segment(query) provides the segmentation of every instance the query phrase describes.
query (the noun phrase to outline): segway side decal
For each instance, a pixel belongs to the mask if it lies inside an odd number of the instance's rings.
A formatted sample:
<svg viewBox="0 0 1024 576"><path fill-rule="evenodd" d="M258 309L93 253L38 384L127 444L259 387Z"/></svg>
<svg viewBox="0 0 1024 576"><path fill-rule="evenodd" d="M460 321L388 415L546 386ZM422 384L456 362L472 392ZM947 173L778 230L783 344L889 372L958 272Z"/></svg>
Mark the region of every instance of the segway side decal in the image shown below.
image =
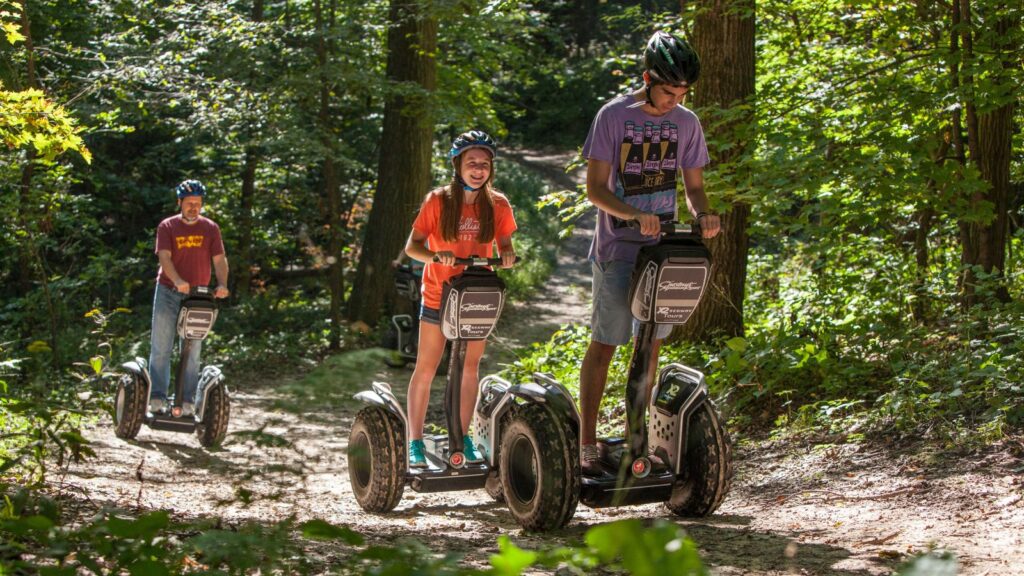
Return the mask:
<svg viewBox="0 0 1024 576"><path fill-rule="evenodd" d="M703 266L691 266L665 265L661 267L656 291L654 322L661 324L681 324L687 321L699 302L705 286L708 269Z"/></svg>
<svg viewBox="0 0 1024 576"><path fill-rule="evenodd" d="M469 340L485 339L490 335L500 315L503 303L503 293L499 290L487 290L457 291L453 290L450 294L446 306L443 333L449 339L459 338Z"/></svg>
<svg viewBox="0 0 1024 576"><path fill-rule="evenodd" d="M655 277L659 266L653 261L649 261L646 265L640 279L631 304L631 312L635 318L641 321L650 321L652 301L654 300Z"/></svg>

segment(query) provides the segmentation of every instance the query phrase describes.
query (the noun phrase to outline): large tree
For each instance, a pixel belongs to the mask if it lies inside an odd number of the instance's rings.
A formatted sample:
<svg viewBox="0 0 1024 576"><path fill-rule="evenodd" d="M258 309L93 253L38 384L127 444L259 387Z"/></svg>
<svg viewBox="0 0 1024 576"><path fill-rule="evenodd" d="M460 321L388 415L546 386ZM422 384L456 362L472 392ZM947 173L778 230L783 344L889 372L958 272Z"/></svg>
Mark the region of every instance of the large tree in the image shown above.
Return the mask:
<svg viewBox="0 0 1024 576"><path fill-rule="evenodd" d="M378 182L348 309L349 318L372 324L376 322L385 303L393 299L391 262L404 244L416 211L430 183L430 162L433 137L433 120L431 98L436 82L437 21L429 10L429 3L418 0L392 0L389 15L387 73L389 84L379 151Z"/></svg>
<svg viewBox="0 0 1024 576"><path fill-rule="evenodd" d="M962 87L962 98L966 112L967 149L969 161L975 166L986 185L984 190L973 190L968 200L973 217L960 222L963 271L962 300L969 305L976 302L976 270L1001 276L1005 270L1007 244L1009 235L1010 175L1014 112L1021 87L1014 80L1013 70L1020 67L1021 11L1006 2L988 1L955 0L952 5L951 18L953 34L959 36L959 50L954 42L954 74L958 74L956 84ZM1009 301L1009 293L1006 284L1001 282L994 292L1000 300ZM986 214L984 218L977 218L978 213Z"/></svg>
<svg viewBox="0 0 1024 576"><path fill-rule="evenodd" d="M707 187L722 212L722 234L708 242L714 264L709 284L703 300L688 324L677 330L676 336L701 339L723 332L730 335L743 335L743 310L749 241L747 228L751 205L737 196L743 191L730 188L730 183L744 180L734 177L736 172L746 169L742 159L752 145L751 135L755 72L754 26L755 0L704 0L697 3L691 41L701 60L702 72L693 92L694 104L700 109L712 159L706 173ZM692 3L680 0L684 10Z"/></svg>

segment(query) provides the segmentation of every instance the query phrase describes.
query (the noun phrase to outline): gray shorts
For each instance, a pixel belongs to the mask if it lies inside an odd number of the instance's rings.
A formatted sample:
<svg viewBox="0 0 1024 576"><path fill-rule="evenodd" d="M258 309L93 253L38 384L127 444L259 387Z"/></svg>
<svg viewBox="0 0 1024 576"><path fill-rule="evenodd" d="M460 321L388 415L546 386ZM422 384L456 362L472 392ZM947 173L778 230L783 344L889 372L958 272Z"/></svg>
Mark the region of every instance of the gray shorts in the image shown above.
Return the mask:
<svg viewBox="0 0 1024 576"><path fill-rule="evenodd" d="M631 336L639 333L639 322L632 317L628 300L630 280L634 263L623 261L611 261L607 262L592 262L593 278L592 294L593 304L591 323L593 341L609 345L623 345L629 342ZM673 325L659 324L656 331L656 339L661 340L667 337L673 329Z"/></svg>

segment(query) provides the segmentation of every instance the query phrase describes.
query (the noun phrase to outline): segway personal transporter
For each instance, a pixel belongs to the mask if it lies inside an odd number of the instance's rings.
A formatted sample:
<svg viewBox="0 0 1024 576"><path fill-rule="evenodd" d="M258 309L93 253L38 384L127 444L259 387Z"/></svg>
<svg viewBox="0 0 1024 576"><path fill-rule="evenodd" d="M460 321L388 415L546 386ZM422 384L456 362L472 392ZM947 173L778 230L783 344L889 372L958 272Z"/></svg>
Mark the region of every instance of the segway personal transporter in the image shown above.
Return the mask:
<svg viewBox="0 0 1024 576"><path fill-rule="evenodd" d="M717 408L709 397L704 375L695 369L676 363L661 368L648 400L646 386L651 380L651 357L657 324L684 324L700 301L710 274L710 254L702 242L699 227L663 222L660 243L641 248L632 276L629 298L632 315L641 323L628 373L626 401L627 438L602 441L601 475L582 477L580 501L592 508L660 502L677 515L701 517L711 514L720 506L732 483L731 445ZM637 222L630 222L631 227L638 228ZM650 414L645 426L648 405Z"/></svg>
<svg viewBox="0 0 1024 576"><path fill-rule="evenodd" d="M427 468L413 469L407 464L408 428L407 416L387 383L376 382L355 397L368 404L355 416L348 447L349 476L356 500L366 512L390 512L400 500L406 484L422 493L486 488L493 497L503 497L516 521L527 530L542 531L564 526L575 512L579 491L578 436L578 414L569 392L551 378L535 374L534 381L513 385L493 375L482 379L474 415L474 440L485 461L471 464L465 459L460 419L460 391L467 341L487 339L496 324L504 303L504 284L494 271L482 267L500 265L501 259L457 258L455 264L470 265L463 273L445 284L441 307L441 330L452 345L445 395L447 435L425 435Z"/></svg>
<svg viewBox="0 0 1024 576"><path fill-rule="evenodd" d="M405 314L395 314L390 317L391 322L386 328L382 341L382 347L392 351L384 360L385 364L394 368L401 368L416 362L418 350L419 319L417 315ZM420 301L420 278L414 271L411 264L400 264L394 270L394 285L397 294L411 302L417 309ZM450 343L446 343L438 371L447 371L448 362L451 347Z"/></svg>
<svg viewBox="0 0 1024 576"><path fill-rule="evenodd" d="M121 365L124 370L117 387L114 411L115 434L120 438L134 439L143 423L153 429L184 433L195 432L204 447L214 447L224 439L227 431L230 411L229 395L223 374L218 366L206 365L199 374L195 414L183 414L185 377L187 360L191 347L208 336L217 318L218 308L212 290L205 286L193 287L183 302L177 320L177 332L182 342L174 387L174 395L168 411L157 413L148 412L151 389L151 380L146 360L140 357Z"/></svg>

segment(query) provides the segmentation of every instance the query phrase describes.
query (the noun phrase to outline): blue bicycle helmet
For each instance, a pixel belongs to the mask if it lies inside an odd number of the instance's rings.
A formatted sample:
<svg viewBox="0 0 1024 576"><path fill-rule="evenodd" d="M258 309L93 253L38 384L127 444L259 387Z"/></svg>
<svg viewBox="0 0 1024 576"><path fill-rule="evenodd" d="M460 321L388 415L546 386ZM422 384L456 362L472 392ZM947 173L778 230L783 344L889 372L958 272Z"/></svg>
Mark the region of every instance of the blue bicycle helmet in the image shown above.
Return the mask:
<svg viewBox="0 0 1024 576"><path fill-rule="evenodd" d="M176 193L179 200L188 196L194 196L205 197L206 193L206 187L198 180L189 179L182 182L176 187Z"/></svg>
<svg viewBox="0 0 1024 576"><path fill-rule="evenodd" d="M496 143L487 133L477 130L471 130L460 135L454 140L448 156L454 167L455 166L456 158L465 151L474 148L482 148L490 152L492 159L496 156L497 150Z"/></svg>

